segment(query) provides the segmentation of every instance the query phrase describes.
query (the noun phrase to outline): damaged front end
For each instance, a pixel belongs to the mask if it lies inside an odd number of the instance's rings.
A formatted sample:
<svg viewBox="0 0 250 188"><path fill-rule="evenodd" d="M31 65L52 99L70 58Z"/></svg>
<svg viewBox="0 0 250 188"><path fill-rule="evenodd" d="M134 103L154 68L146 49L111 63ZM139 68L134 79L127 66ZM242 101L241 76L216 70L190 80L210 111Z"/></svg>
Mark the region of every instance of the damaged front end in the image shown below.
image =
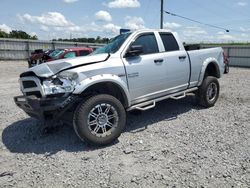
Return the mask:
<svg viewBox="0 0 250 188"><path fill-rule="evenodd" d="M58 122L58 121L80 98L76 95L72 94L77 83L76 81L78 77L77 73L65 71L55 75L51 76L47 78L37 76L32 72L21 75L19 81L21 90L23 94L22 96L17 96L13 98L17 106L24 110L28 115L37 119L44 123L49 124L46 122L54 123Z"/></svg>
<svg viewBox="0 0 250 188"><path fill-rule="evenodd" d="M77 84L79 84L81 80L85 79L87 77L82 73L78 73L74 71L74 69L80 67L94 64L104 62L109 58L109 54L98 54L100 55L87 56L76 58L69 59L65 60L58 60L51 62L38 65L21 74L19 80L20 84L20 88L23 94L22 96L13 97L16 105L22 109L29 115L43 121L52 121L56 122L58 120L62 117L64 113L70 111L72 106L75 106L76 102L80 100L79 95L74 95L73 93Z"/></svg>

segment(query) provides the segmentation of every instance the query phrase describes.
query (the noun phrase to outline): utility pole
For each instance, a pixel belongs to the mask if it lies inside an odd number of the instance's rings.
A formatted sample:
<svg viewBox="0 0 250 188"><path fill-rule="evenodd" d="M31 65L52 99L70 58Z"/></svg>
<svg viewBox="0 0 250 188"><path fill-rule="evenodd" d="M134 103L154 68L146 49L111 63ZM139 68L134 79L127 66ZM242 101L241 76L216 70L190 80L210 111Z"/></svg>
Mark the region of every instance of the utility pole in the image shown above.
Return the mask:
<svg viewBox="0 0 250 188"><path fill-rule="evenodd" d="M163 13L164 9L163 11L164 4L164 0L161 0L161 11L160 24L160 28L163 29L163 17L164 11Z"/></svg>

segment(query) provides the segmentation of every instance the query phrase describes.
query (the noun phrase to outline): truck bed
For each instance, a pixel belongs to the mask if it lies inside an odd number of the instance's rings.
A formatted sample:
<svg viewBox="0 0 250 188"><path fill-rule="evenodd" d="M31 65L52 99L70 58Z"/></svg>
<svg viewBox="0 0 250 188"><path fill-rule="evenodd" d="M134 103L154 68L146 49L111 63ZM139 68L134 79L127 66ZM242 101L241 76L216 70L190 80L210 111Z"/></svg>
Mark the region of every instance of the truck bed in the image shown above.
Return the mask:
<svg viewBox="0 0 250 188"><path fill-rule="evenodd" d="M202 66L205 64L202 62L209 62L214 61L214 62L219 64L220 72L222 75L223 73L223 68L222 68L224 64L223 61L223 49L219 47L217 48L212 48L195 50L187 51L188 54L191 62L191 73L190 82L190 86L194 86L196 85L198 80L199 80L201 69L202 71Z"/></svg>

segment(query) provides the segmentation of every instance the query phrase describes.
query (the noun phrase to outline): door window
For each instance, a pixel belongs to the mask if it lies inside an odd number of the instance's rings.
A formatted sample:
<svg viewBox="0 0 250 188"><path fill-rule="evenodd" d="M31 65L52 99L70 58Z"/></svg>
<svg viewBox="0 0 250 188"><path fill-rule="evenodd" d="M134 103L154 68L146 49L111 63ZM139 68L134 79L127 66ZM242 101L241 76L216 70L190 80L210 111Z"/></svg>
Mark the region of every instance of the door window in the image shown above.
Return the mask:
<svg viewBox="0 0 250 188"><path fill-rule="evenodd" d="M175 38L172 34L168 33L160 33L161 38L163 42L165 49L165 51L169 52L170 51L177 51L179 50L179 46Z"/></svg>
<svg viewBox="0 0 250 188"><path fill-rule="evenodd" d="M64 58L71 58L76 57L76 52L71 51L71 52L66 53L64 56Z"/></svg>
<svg viewBox="0 0 250 188"><path fill-rule="evenodd" d="M147 54L158 53L159 51L158 46L154 33L148 33L150 34L145 34L138 37L132 45L141 45L143 48L143 54Z"/></svg>

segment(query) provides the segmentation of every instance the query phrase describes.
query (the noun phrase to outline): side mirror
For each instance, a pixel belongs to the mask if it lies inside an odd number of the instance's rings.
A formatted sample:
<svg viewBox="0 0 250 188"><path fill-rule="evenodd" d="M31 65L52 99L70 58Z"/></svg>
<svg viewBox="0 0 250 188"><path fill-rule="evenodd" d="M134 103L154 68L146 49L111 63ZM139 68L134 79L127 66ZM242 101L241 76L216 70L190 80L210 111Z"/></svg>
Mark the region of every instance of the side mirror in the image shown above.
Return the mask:
<svg viewBox="0 0 250 188"><path fill-rule="evenodd" d="M137 56L143 53L143 49L142 45L132 45L127 52L125 56L126 57L132 57Z"/></svg>

